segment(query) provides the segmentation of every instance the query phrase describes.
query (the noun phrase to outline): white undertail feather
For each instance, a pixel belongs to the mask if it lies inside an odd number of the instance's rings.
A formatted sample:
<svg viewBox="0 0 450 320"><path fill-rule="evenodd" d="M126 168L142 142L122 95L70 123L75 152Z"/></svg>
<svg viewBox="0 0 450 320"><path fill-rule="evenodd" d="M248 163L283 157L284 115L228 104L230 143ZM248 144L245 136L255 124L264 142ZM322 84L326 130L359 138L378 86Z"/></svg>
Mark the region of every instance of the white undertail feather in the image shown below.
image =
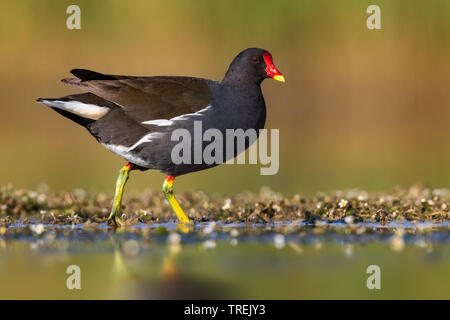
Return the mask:
<svg viewBox="0 0 450 320"><path fill-rule="evenodd" d="M74 114L81 117L93 120L97 120L105 115L110 109L107 107L99 106L92 104L88 104L77 101L48 100L40 100L39 102L43 104L48 106L66 111Z"/></svg>

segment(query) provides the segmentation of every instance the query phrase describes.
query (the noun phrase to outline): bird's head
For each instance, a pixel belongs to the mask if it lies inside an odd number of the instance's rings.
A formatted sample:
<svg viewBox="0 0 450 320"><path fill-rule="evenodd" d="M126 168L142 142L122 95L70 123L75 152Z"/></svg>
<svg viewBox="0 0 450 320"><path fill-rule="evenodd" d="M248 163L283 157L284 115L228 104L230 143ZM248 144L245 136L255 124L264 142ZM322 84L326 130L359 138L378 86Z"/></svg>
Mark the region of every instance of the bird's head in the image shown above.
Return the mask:
<svg viewBox="0 0 450 320"><path fill-rule="evenodd" d="M266 50L258 48L248 48L237 55L232 62L222 82L255 83L259 84L266 78L272 78L281 82L285 82L284 76L281 73L275 66L273 62L272 55Z"/></svg>

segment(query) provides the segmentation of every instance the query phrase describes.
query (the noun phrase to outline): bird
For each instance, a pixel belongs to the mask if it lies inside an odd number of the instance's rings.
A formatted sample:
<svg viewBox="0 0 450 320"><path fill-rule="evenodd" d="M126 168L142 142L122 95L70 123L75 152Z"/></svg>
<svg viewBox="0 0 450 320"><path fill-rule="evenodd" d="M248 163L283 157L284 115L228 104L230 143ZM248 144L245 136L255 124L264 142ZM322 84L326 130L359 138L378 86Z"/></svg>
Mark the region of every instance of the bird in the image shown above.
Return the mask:
<svg viewBox="0 0 450 320"><path fill-rule="evenodd" d="M76 78L67 78L60 80L66 84L76 87L86 92L73 94L58 98L40 98L36 101L51 108L63 116L86 128L97 141L107 149L125 159L128 163L119 170L111 212L107 220L113 227L123 226L120 216L124 187L132 170L145 171L151 169L158 170L166 175L162 189L165 196L176 215L180 225L186 229L190 221L174 195L174 178L189 173L210 168L218 164L196 159L194 147L182 155L193 161L178 163L173 162L172 153L176 143L172 138L173 133L180 129L193 133L195 123L201 123L203 132L209 129L215 129L223 133L228 129L257 130L264 128L266 119L266 106L261 87L262 80L269 78L285 83L285 78L275 66L270 51L258 48L247 48L239 53L232 61L221 81L185 76L128 76L105 74L84 69L74 69L70 72ZM232 158L249 147L254 141L245 140L244 149L233 148ZM205 142L200 142L201 151L206 147Z"/></svg>

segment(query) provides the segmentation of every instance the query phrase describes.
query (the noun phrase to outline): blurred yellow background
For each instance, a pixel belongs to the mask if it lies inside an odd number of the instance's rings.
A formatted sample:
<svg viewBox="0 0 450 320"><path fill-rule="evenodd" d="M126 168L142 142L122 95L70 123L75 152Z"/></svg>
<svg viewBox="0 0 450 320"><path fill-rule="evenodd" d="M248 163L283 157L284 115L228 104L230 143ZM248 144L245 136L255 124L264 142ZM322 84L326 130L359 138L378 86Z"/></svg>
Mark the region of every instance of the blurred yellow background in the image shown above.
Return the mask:
<svg viewBox="0 0 450 320"><path fill-rule="evenodd" d="M275 64L286 77L285 85L267 79L263 85L268 111L267 128L280 128L280 170L276 176L260 176L258 166L223 166L178 178L176 191L195 190L226 193L248 190L257 191L263 184L287 194L357 187L372 190L388 189L398 184L406 186L422 180L434 187L450 187L450 0L420 1L332 1L220 1L195 0L189 1L64 1L2 0L0 26L0 184L11 182L17 187L33 188L40 182L46 181L52 190L80 188L112 192L117 173L124 161L103 148L80 126L35 102L37 97L57 97L80 91L59 82L74 68L85 68L112 74L147 75L188 75L220 80L234 56L246 47L261 47L272 52ZM137 192L147 187L161 188L163 174L149 171L133 174L127 189ZM371 4L380 5L382 30L368 30L366 8ZM66 9L72 3L81 7L81 30L68 30Z"/></svg>

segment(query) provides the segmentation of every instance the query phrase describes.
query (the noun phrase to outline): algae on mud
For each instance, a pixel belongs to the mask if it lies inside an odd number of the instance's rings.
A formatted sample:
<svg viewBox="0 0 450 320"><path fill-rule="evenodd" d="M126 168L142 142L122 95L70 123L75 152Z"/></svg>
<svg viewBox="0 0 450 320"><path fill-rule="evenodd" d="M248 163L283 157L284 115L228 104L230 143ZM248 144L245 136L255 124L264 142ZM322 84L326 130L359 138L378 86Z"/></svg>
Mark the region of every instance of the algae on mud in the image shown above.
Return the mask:
<svg viewBox="0 0 450 320"><path fill-rule="evenodd" d="M312 223L316 221L337 222L376 222L385 223L395 221L426 221L438 223L448 221L450 213L450 189L431 189L419 186L414 186L408 189L397 188L391 193L368 193L360 190L338 191L330 193L318 193L312 197L298 194L288 198L265 187L258 194L248 193L240 193L227 197L190 192L179 195L179 200L189 218L195 222L208 221L220 221L226 223L242 222L249 223L267 223L279 221L303 221ZM7 225L16 221L26 221L30 219L44 223L57 224L102 223L108 218L112 197L103 193L90 193L80 188L71 192L48 193L45 187L40 186L39 190L17 190L10 185L0 186L0 224ZM148 190L140 195L125 197L123 205L124 209L121 219L128 225L139 223L160 223L172 221L176 218L160 191Z"/></svg>

